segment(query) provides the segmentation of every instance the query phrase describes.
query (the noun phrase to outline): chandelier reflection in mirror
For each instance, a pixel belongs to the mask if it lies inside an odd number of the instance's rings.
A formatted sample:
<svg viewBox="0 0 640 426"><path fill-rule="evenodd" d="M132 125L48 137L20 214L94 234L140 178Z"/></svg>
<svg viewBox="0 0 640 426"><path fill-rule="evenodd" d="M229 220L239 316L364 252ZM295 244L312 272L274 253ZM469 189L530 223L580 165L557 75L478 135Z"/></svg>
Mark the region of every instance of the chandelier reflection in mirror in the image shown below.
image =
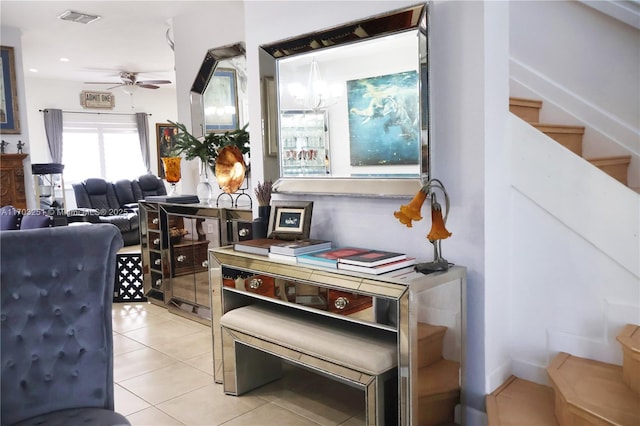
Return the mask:
<svg viewBox="0 0 640 426"><path fill-rule="evenodd" d="M337 102L343 93L343 87L341 84L328 82L322 78L318 61L314 55L309 66L309 73L306 87L299 81L292 82L287 85L288 92L295 100L300 105L305 109L317 111L326 109Z"/></svg>
<svg viewBox="0 0 640 426"><path fill-rule="evenodd" d="M430 207L432 223L431 229L427 235L427 239L431 242L434 248L434 260L431 262L419 263L414 267L418 272L427 273L438 271L446 271L449 267L449 262L442 257L441 241L453 235L446 228L446 222L450 208L450 204L449 197L445 188L441 181L437 179L432 179L426 182L410 202L406 205L401 206L399 211L394 212L394 215L400 222L408 227L412 227L412 222L422 220L421 211L423 205L428 196L430 203ZM441 191L445 201L445 208L444 217L441 204L438 201L435 190Z"/></svg>

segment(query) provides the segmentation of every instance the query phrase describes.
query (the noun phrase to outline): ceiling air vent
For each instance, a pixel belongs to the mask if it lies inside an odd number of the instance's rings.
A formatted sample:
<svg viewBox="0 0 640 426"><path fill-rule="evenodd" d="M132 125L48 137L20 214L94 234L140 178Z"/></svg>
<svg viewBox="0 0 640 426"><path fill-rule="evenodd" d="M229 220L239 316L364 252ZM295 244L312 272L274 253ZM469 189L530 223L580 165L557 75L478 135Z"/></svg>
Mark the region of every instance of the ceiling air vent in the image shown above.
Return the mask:
<svg viewBox="0 0 640 426"><path fill-rule="evenodd" d="M68 10L58 16L59 19L78 23L87 24L97 20L101 18L100 16L87 14Z"/></svg>

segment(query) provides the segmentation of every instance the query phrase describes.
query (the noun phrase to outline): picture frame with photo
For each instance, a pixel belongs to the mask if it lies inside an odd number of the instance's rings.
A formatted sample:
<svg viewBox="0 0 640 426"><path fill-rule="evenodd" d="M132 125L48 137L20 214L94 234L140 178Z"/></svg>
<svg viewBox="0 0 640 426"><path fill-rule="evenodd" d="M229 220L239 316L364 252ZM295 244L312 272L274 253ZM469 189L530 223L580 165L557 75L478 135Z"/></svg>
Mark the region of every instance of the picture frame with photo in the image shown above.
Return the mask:
<svg viewBox="0 0 640 426"><path fill-rule="evenodd" d="M18 105L15 64L14 48L9 46L0 46L0 61L2 70L1 79L2 86L0 104L0 130L5 134L21 134Z"/></svg>
<svg viewBox="0 0 640 426"><path fill-rule="evenodd" d="M275 238L285 240L292 240L305 239L309 238L310 232L313 203L312 201L272 201L267 234L268 238Z"/></svg>
<svg viewBox="0 0 640 426"><path fill-rule="evenodd" d="M168 156L176 140L175 139L178 132L178 127L169 123L156 123L156 141L157 151L158 173L159 178L165 178L165 173L161 158Z"/></svg>

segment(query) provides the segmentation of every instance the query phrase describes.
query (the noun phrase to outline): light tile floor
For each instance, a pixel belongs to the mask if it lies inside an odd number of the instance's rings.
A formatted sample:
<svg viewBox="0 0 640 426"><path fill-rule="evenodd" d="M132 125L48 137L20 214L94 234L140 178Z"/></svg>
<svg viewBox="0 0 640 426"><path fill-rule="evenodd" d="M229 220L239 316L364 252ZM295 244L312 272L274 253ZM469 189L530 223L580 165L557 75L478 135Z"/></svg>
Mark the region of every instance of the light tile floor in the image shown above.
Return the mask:
<svg viewBox="0 0 640 426"><path fill-rule="evenodd" d="M211 332L210 327L168 312L165 308L148 303L113 303L115 410L126 416L134 426L190 425L243 425L247 426L278 425L364 425L364 404L362 391L328 379L305 370L286 365L284 378L239 397L224 395L222 385L214 383Z"/></svg>

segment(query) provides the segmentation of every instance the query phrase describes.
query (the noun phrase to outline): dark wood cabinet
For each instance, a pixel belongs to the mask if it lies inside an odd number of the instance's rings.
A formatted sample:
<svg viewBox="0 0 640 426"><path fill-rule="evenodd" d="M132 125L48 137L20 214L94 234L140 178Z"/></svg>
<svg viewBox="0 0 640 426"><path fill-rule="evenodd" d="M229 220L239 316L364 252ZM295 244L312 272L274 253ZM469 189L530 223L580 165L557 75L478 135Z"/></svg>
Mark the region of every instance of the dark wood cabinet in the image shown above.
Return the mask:
<svg viewBox="0 0 640 426"><path fill-rule="evenodd" d="M2 154L0 157L0 203L2 206L11 205L18 209L27 209L27 202L25 188L25 177L23 161L28 155L26 154Z"/></svg>

